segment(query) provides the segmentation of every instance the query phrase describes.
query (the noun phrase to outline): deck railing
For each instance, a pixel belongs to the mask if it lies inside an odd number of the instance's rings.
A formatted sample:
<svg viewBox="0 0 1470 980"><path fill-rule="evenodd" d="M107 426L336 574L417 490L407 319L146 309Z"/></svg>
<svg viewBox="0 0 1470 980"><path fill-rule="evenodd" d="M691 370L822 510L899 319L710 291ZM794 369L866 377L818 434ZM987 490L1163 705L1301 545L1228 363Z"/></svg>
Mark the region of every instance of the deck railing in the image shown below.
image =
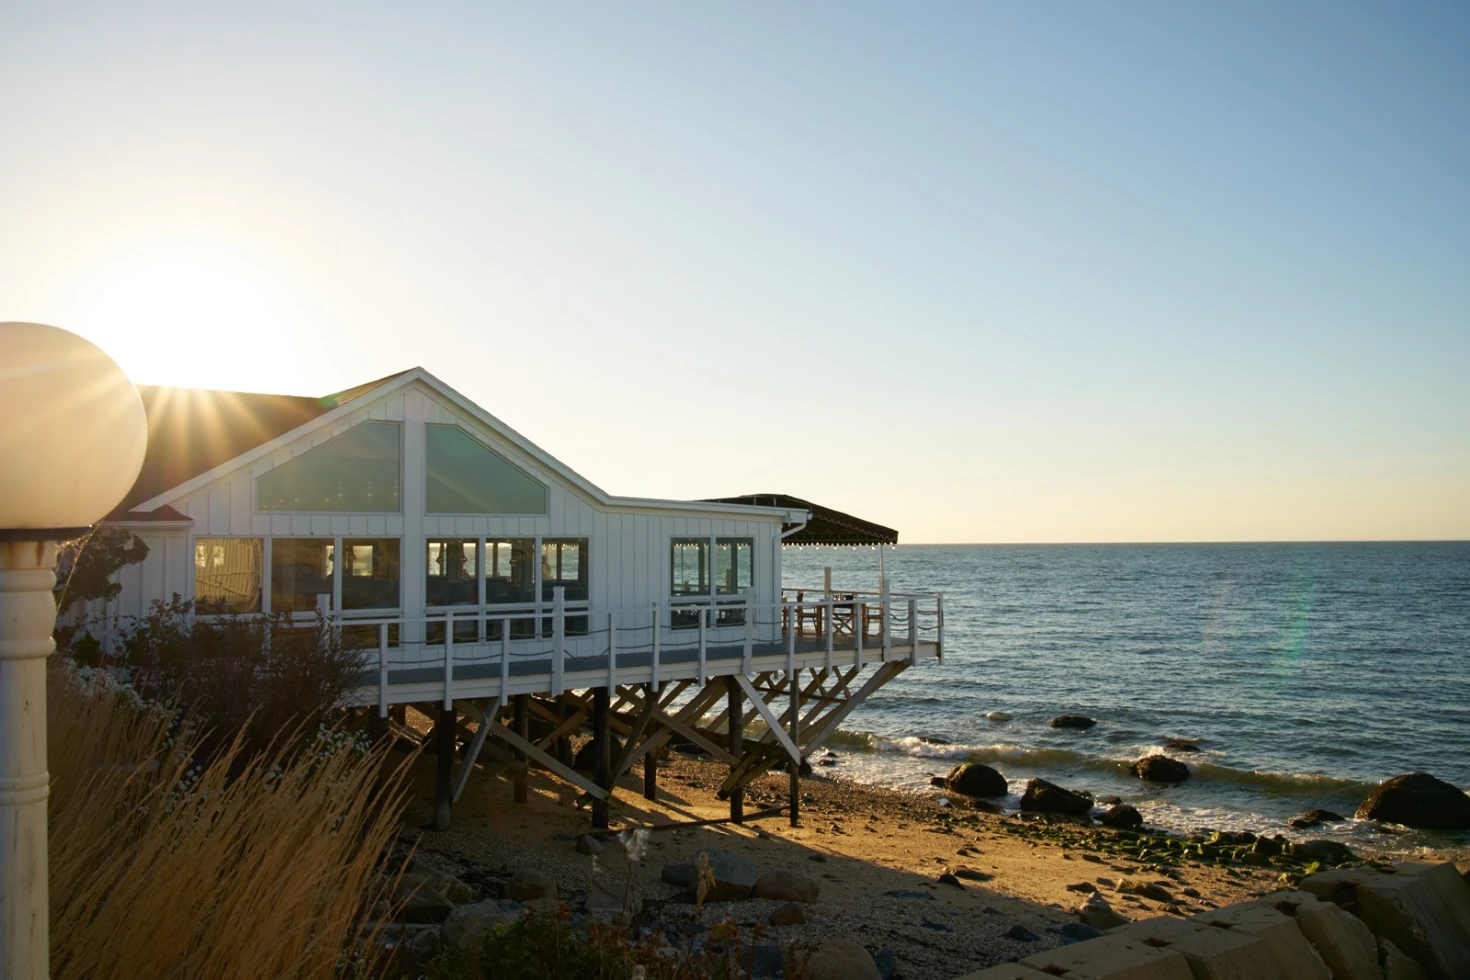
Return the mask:
<svg viewBox="0 0 1470 980"><path fill-rule="evenodd" d="M551 602L457 610L452 607L428 610L424 616L329 614L326 619L346 644L365 651L364 672L376 674L380 710L387 711L394 671L443 668L443 705L450 708L455 697L456 671L474 667L479 678L498 667L502 706L515 662L545 661L551 694L563 694L569 665L585 676L587 660L606 661L591 668L606 671L606 686L617 688L620 673L636 668L658 686L664 661L673 653L686 665L692 650L700 684L706 682L711 651L718 650L727 658L737 650L742 673L751 673L758 660L762 669L794 669L797 652L823 654L821 665L830 669L838 652L861 668L866 662L901 658L917 659L921 646L930 646L936 658L943 653L943 593L811 592L815 599L784 598L779 602L757 603L753 594L679 597L636 607L599 607L587 602L568 602L558 586Z"/></svg>

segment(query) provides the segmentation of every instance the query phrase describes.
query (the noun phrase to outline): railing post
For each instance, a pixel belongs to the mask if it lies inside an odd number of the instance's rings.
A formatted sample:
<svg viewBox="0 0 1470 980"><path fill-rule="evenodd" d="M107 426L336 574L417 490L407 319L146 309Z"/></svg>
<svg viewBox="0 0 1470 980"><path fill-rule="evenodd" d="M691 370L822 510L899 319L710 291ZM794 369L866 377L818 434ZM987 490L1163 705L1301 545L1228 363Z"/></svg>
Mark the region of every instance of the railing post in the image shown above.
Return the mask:
<svg viewBox="0 0 1470 980"><path fill-rule="evenodd" d="M379 683L379 717L386 719L388 715L388 623L380 623L378 629Z"/></svg>
<svg viewBox="0 0 1470 980"><path fill-rule="evenodd" d="M501 619L501 686L499 700L499 705L503 708L508 700L508 689L510 658L510 619L506 617Z"/></svg>
<svg viewBox="0 0 1470 980"><path fill-rule="evenodd" d="M707 641L707 613L702 607L695 607L698 611L699 620L698 635L698 666L699 682L701 686L707 684L706 665Z"/></svg>
<svg viewBox="0 0 1470 980"><path fill-rule="evenodd" d="M608 655L608 688L610 692L615 692L617 688L616 634L617 636L616 613L609 611L608 616L608 636L609 640Z"/></svg>
<svg viewBox="0 0 1470 980"><path fill-rule="evenodd" d="M891 654L892 645L891 640L891 632L889 628L890 600L886 578L884 574L880 596L880 633L884 663L888 660Z"/></svg>
<svg viewBox="0 0 1470 980"><path fill-rule="evenodd" d="M944 620L943 609L943 601L944 593L941 591L936 594L936 610L937 614L936 635L936 657L942 662L943 644Z"/></svg>
<svg viewBox="0 0 1470 980"><path fill-rule="evenodd" d="M553 591L553 634L552 693L559 698L564 692L565 630L565 602L563 586L554 586Z"/></svg>
<svg viewBox="0 0 1470 980"><path fill-rule="evenodd" d="M825 668L830 671L833 664L834 649L833 608L833 601L829 594L822 602L825 640ZM827 570L830 579L830 569Z"/></svg>
<svg viewBox="0 0 1470 980"><path fill-rule="evenodd" d="M660 603L654 601L653 606L652 641L651 673L651 690L654 694L658 693L660 685L659 681L661 649L661 633L662 619Z"/></svg>
<svg viewBox="0 0 1470 980"><path fill-rule="evenodd" d="M911 649L909 660L910 664L917 664L920 635L918 620L918 599L910 597L907 604L910 629L909 638Z"/></svg>
<svg viewBox="0 0 1470 980"><path fill-rule="evenodd" d="M748 675L752 670L755 609L754 602L754 589L746 589L744 597L745 602L742 671Z"/></svg>
<svg viewBox="0 0 1470 980"><path fill-rule="evenodd" d="M453 708L454 647L453 636L453 612L445 611L445 651L444 686L443 709L448 710Z"/></svg>
<svg viewBox="0 0 1470 980"><path fill-rule="evenodd" d="M853 604L853 633L855 640L855 665L860 669L864 666L863 655L864 651L863 644L865 629L863 622L865 611L865 604L861 599L855 598Z"/></svg>

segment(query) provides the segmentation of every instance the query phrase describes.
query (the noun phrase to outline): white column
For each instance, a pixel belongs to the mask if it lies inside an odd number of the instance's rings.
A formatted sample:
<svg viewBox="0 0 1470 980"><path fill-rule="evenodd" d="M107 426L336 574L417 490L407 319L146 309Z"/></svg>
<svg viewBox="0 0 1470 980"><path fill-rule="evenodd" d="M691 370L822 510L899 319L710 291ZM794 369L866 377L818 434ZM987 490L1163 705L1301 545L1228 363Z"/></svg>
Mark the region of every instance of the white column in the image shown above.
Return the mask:
<svg viewBox="0 0 1470 980"><path fill-rule="evenodd" d="M0 736L0 980L42 980L49 975L49 911L47 805L48 794L46 710L46 659L54 649L52 637L56 614L53 594L56 545L50 541L0 541L0 723L4 726Z"/></svg>

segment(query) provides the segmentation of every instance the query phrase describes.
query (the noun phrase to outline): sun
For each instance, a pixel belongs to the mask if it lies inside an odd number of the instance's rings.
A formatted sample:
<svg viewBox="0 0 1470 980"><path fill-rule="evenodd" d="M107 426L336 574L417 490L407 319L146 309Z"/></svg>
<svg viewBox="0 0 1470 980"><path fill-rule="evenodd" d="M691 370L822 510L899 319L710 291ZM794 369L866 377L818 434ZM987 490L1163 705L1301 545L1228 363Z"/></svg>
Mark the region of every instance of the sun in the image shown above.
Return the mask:
<svg viewBox="0 0 1470 980"><path fill-rule="evenodd" d="M87 278L72 328L105 349L136 383L246 390L272 390L272 360L279 366L280 348L274 346L286 322L283 291L257 260L216 246L147 244L116 253Z"/></svg>

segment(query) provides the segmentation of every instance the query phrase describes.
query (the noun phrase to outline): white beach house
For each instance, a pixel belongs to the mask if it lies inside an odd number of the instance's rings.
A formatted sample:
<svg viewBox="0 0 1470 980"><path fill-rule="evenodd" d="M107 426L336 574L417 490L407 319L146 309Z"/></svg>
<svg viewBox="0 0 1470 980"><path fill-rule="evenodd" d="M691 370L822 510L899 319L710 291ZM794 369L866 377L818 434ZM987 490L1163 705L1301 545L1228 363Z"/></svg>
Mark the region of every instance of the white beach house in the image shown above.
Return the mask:
<svg viewBox="0 0 1470 980"><path fill-rule="evenodd" d="M107 523L129 529L150 545L147 560L120 572L121 594L97 612L114 625L175 594L194 602L196 616L290 613L305 620L324 615L349 643L365 650L365 674L356 699L385 713L396 704L426 704L477 719L477 744L462 768L458 789L487 737L500 738L515 757L539 759L546 746L525 745L524 713L539 706L563 718L567 706L617 696L612 719L647 711L640 738L715 740L699 732L697 712L678 718L669 686L679 685L679 705L698 704L704 688L737 689L770 724L764 739L798 758L841 721L828 709L794 727L780 724L769 704L803 669L842 685L823 703L852 709L870 685L854 686L856 675L872 664L871 690L907 665L940 656L942 619L940 596L834 593L829 584L782 592L782 540L846 544L883 529L788 497L687 501L613 497L419 367L324 398L142 387L150 434L148 454L135 488ZM630 760L592 785L562 765L558 771L601 798ZM507 704L520 711L520 734L495 721Z"/></svg>

